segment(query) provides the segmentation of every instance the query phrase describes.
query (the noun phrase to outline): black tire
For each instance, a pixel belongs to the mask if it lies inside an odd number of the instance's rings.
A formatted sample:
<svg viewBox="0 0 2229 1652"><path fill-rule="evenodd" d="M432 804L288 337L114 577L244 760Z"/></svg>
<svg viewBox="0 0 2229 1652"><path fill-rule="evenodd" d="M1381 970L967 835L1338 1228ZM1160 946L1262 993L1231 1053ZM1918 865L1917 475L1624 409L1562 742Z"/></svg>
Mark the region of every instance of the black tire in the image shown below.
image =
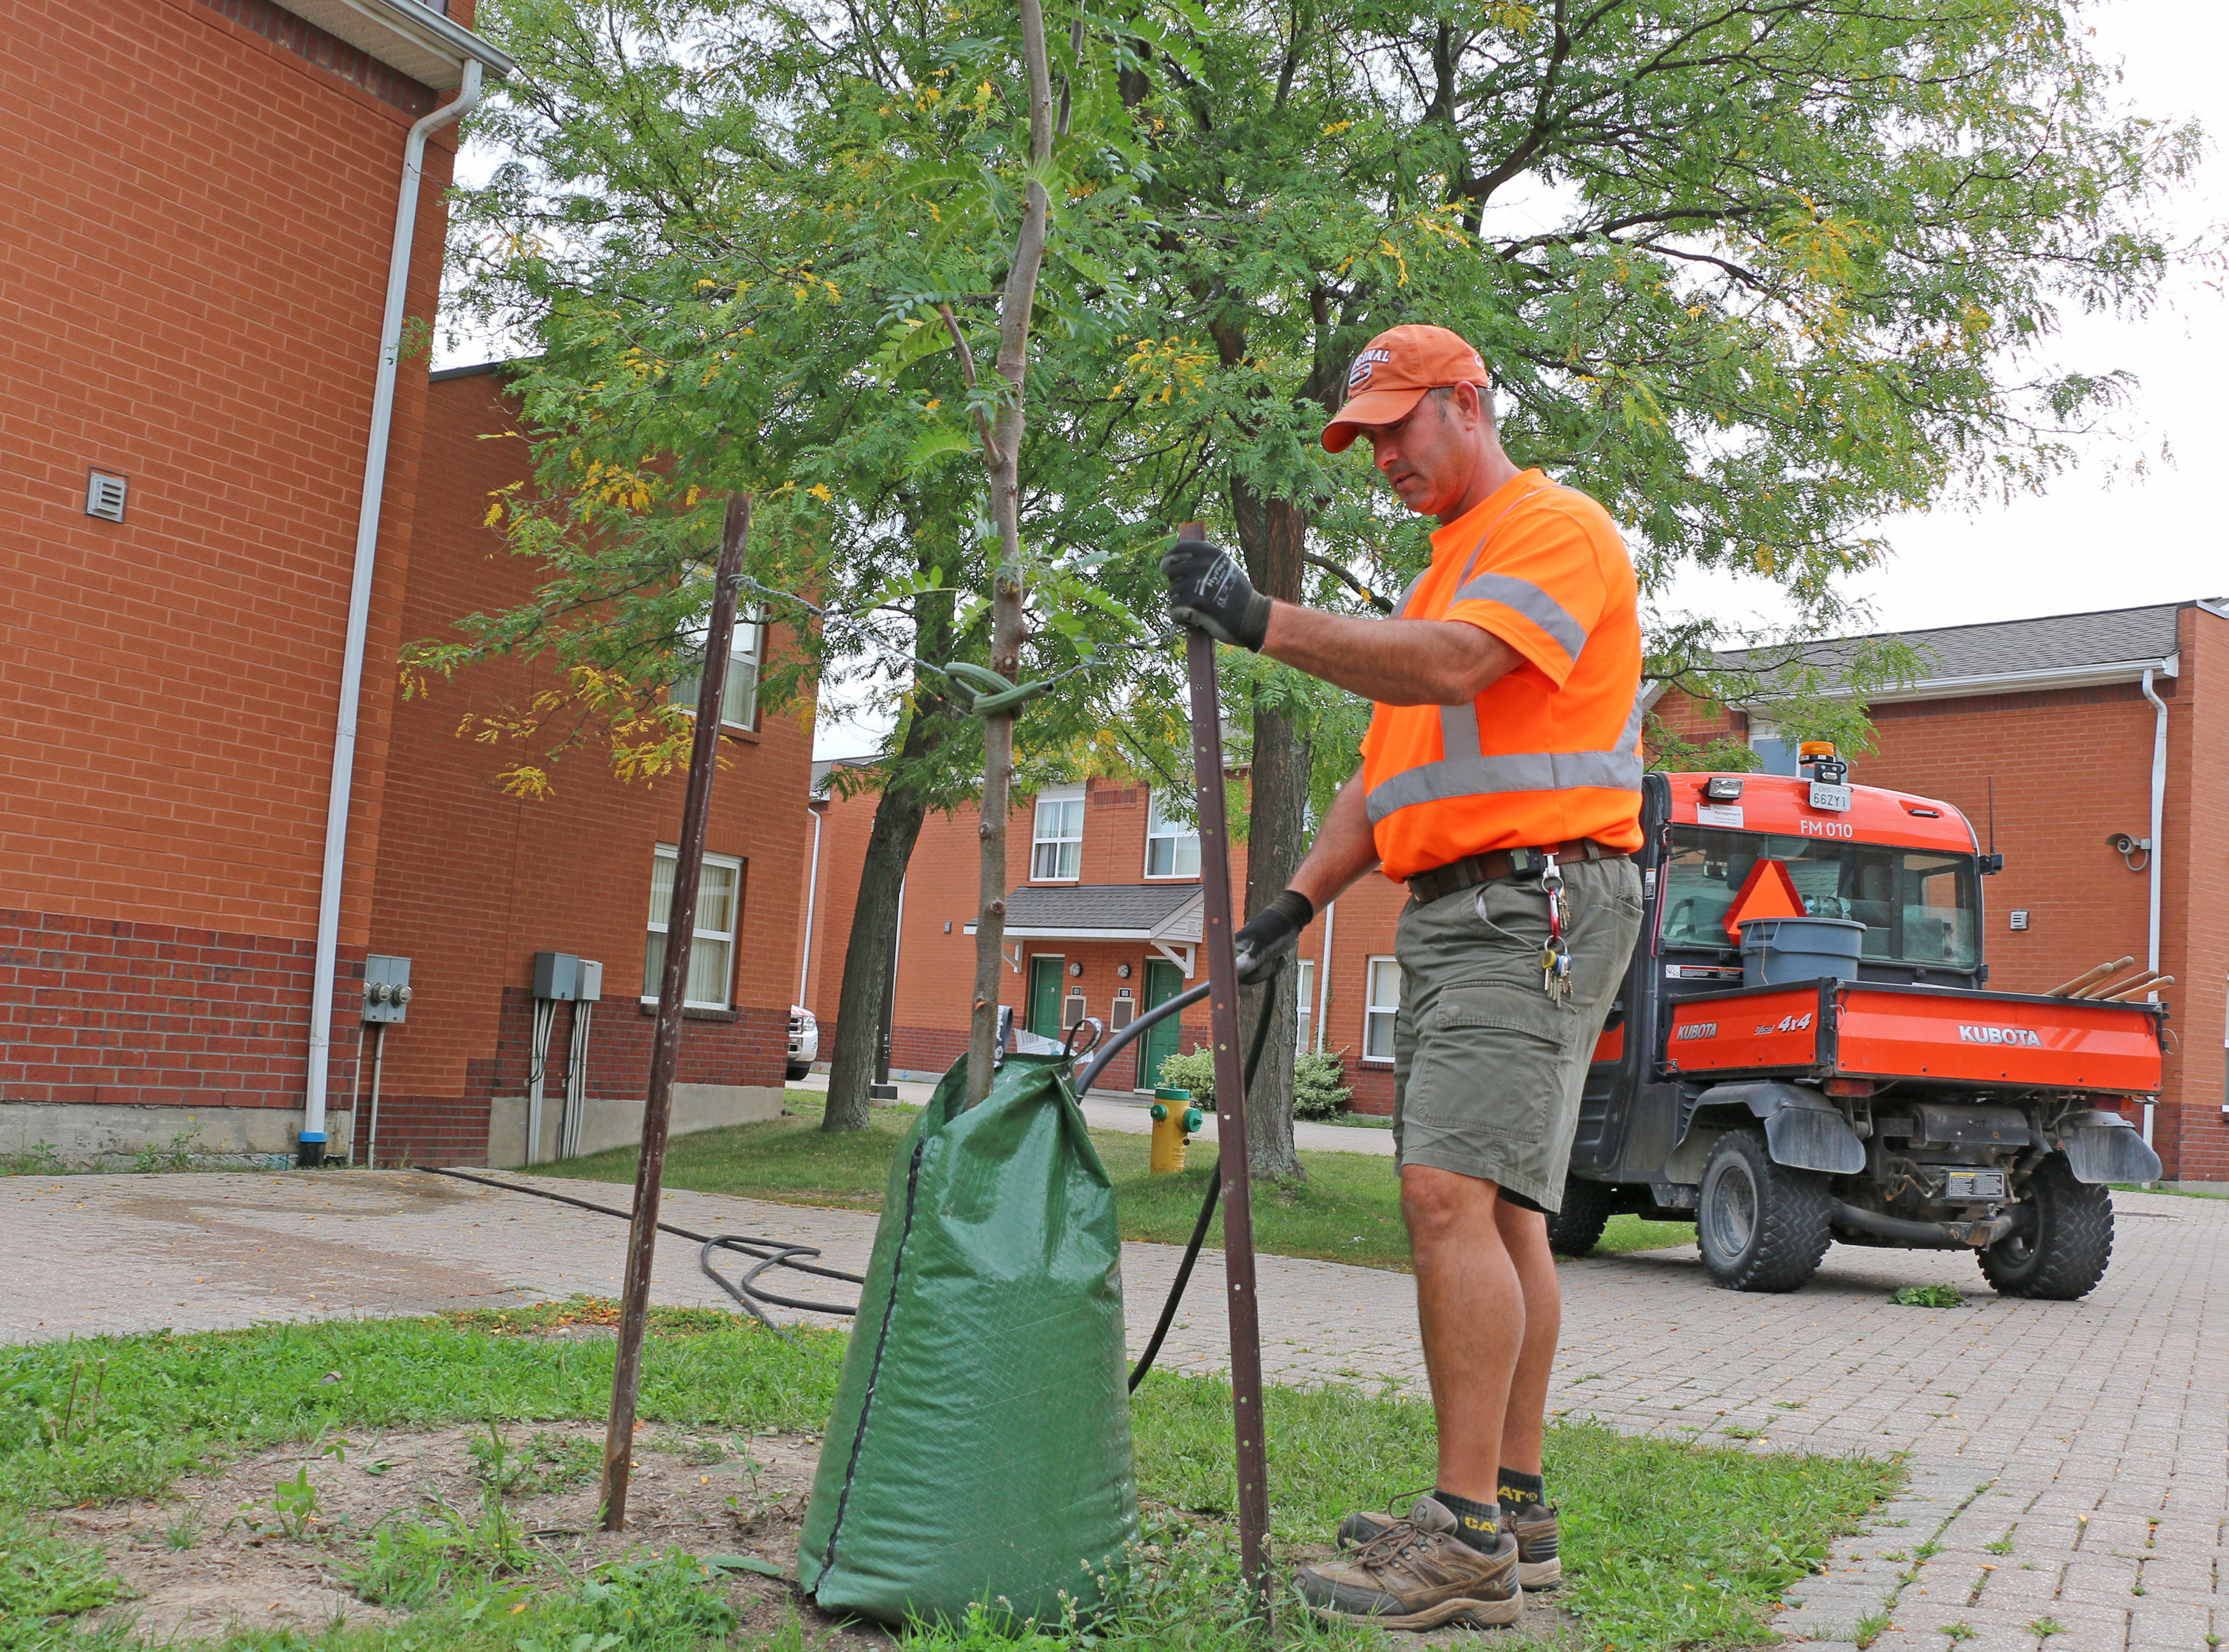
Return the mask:
<svg viewBox="0 0 2229 1652"><path fill-rule="evenodd" d="M1823 1175L1776 1165L1770 1158L1762 1130L1748 1128L1727 1131L1714 1145L1705 1165L1697 1213L1698 1244L1712 1282L1725 1289L1757 1293L1780 1293L1795 1290L1812 1278L1829 1244L1832 1201Z"/></svg>
<svg viewBox="0 0 2229 1652"><path fill-rule="evenodd" d="M789 1064L785 1070L787 1081L794 1082L807 1077L811 1070L811 1064Z"/></svg>
<svg viewBox="0 0 2229 1652"><path fill-rule="evenodd" d="M2070 1302L2083 1297L2100 1282L2110 1261L2114 1237L2114 1216L2108 1188L2077 1180L2063 1152L2046 1156L2030 1180L2029 1196L2036 1223L2030 1231L2009 1237L1976 1254L1980 1269L1994 1289L2003 1296Z"/></svg>
<svg viewBox="0 0 2229 1652"><path fill-rule="evenodd" d="M1617 1190L1610 1185L1567 1175L1559 1210L1547 1217L1548 1239L1553 1252L1575 1258L1590 1253L1599 1240L1618 1202Z"/></svg>

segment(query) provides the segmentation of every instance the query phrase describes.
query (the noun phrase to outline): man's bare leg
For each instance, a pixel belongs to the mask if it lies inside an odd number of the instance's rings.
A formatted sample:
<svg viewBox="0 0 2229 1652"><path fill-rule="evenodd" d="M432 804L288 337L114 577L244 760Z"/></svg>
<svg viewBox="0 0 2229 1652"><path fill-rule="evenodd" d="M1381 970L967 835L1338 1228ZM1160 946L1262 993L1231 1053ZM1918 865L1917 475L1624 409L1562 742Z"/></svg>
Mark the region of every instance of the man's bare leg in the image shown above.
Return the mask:
<svg viewBox="0 0 2229 1652"><path fill-rule="evenodd" d="M1529 1341L1524 1285L1497 1217L1499 1188L1494 1183L1431 1167L1410 1165L1401 1170L1403 1209L1412 1245L1422 1338L1438 1428L1438 1490L1481 1503L1496 1501L1506 1418L1513 1405L1513 1380ZM1534 1398L1531 1449L1537 1462L1539 1447L1538 1409L1545 1391L1545 1360ZM1544 1222L1538 1250L1546 1256Z"/></svg>
<svg viewBox="0 0 2229 1652"><path fill-rule="evenodd" d="M1500 1432L1500 1467L1533 1475L1541 1473L1545 1401L1560 1330L1560 1290L1544 1214L1496 1199L1496 1222L1501 1241L1517 1276L1523 1302L1523 1330Z"/></svg>

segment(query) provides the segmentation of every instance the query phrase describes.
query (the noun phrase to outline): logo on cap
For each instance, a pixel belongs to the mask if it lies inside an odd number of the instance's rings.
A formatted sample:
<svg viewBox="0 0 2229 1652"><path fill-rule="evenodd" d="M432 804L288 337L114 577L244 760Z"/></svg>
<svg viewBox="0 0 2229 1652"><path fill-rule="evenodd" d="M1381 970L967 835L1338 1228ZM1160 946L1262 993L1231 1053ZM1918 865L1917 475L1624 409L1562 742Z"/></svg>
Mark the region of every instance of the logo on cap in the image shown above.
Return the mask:
<svg viewBox="0 0 2229 1652"><path fill-rule="evenodd" d="M1367 383L1377 364L1389 363L1392 360L1392 351L1384 348L1372 348L1365 350L1357 357L1350 374L1347 389L1352 392Z"/></svg>

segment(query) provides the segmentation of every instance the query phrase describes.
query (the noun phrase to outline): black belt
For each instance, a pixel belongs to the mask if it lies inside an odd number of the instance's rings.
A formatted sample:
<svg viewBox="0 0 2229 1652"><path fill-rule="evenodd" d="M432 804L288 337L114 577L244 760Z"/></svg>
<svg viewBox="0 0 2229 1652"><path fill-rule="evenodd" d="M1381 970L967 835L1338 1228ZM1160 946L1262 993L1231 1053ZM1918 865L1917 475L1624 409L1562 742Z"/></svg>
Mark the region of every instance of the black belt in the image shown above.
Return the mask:
<svg viewBox="0 0 2229 1652"><path fill-rule="evenodd" d="M1545 858L1552 855L1558 859L1596 861L1630 859L1630 852L1611 849L1590 839L1578 839L1545 847L1497 851L1465 857L1454 862L1417 873L1406 880L1407 886L1419 902L1429 903L1465 889L1513 877L1535 875L1545 868Z"/></svg>

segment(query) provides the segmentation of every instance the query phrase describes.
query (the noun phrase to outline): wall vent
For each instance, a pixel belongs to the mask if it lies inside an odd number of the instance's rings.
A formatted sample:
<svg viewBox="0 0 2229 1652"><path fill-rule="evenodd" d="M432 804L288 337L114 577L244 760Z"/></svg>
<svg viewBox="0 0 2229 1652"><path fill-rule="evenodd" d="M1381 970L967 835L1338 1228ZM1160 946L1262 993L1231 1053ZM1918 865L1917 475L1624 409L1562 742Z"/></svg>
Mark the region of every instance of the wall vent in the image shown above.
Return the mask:
<svg viewBox="0 0 2229 1652"><path fill-rule="evenodd" d="M85 510L87 515L120 524L125 518L128 480L123 477L94 471L89 473Z"/></svg>

